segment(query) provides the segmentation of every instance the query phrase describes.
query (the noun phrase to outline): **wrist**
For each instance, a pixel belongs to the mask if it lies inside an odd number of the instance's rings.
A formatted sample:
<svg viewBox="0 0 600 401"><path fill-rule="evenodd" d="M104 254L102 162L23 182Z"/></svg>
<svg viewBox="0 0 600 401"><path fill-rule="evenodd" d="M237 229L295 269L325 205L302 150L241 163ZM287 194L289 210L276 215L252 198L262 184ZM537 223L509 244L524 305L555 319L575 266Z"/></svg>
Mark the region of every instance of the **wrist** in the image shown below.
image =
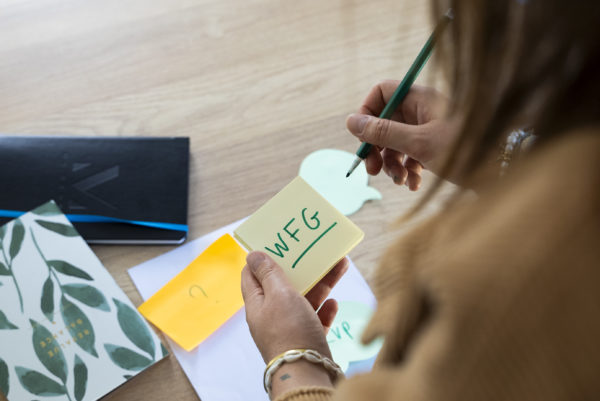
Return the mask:
<svg viewBox="0 0 600 401"><path fill-rule="evenodd" d="M275 399L280 395L299 387L317 386L320 387L333 387L333 383L329 372L323 366L304 360L299 360L292 363L288 363L284 364L273 374L271 388L271 398Z"/></svg>

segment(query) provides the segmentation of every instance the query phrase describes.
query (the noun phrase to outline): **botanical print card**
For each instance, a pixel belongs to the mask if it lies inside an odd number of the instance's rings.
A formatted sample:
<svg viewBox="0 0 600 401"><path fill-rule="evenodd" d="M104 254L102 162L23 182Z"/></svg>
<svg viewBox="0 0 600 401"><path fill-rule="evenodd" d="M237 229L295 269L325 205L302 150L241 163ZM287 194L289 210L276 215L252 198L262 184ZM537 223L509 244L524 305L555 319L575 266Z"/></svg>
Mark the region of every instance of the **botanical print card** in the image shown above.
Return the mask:
<svg viewBox="0 0 600 401"><path fill-rule="evenodd" d="M166 356L167 352L157 337L85 242L53 202L50 202L0 227L0 389L10 401L40 399L77 401L98 399Z"/></svg>

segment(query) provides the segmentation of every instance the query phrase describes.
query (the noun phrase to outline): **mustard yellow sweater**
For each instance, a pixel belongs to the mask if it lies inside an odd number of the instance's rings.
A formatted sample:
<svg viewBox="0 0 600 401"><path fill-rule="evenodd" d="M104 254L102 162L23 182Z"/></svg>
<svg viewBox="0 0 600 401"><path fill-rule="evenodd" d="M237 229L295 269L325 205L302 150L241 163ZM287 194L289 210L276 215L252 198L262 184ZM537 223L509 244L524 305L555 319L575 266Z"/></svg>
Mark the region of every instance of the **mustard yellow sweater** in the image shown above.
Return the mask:
<svg viewBox="0 0 600 401"><path fill-rule="evenodd" d="M302 388L280 396L279 401L452 400L468 401L473 400L600 400L600 129L573 132L536 149L503 179L480 190L478 200L460 200L397 242L382 259L373 287L379 305L363 337L367 341L382 335L385 341L373 372L341 381L336 389Z"/></svg>

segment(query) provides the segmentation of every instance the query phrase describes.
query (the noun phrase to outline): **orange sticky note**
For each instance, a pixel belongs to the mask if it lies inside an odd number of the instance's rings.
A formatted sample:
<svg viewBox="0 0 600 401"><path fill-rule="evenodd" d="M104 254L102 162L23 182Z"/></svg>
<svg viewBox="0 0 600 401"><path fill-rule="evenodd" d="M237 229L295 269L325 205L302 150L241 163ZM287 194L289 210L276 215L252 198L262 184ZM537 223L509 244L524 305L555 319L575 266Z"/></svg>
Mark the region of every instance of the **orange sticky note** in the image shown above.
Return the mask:
<svg viewBox="0 0 600 401"><path fill-rule="evenodd" d="M139 312L187 351L192 350L225 322L244 305L240 286L241 272L245 264L246 251L229 235L225 234L212 244L187 267L138 308Z"/></svg>

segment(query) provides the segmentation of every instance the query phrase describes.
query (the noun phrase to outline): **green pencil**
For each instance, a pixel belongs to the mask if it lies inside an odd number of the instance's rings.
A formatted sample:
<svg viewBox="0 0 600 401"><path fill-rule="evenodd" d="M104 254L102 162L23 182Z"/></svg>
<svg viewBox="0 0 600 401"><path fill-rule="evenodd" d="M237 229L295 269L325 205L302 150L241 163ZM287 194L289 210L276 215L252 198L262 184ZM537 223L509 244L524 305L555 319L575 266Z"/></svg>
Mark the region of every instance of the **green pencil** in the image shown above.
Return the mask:
<svg viewBox="0 0 600 401"><path fill-rule="evenodd" d="M389 119L406 96L417 77L429 58L433 49L436 40L453 18L452 10L449 10L440 21L411 66L403 79L395 91L379 116L380 119ZM357 156L346 175L348 178L359 164L363 160L367 157L373 145L366 143L362 143L356 153Z"/></svg>

